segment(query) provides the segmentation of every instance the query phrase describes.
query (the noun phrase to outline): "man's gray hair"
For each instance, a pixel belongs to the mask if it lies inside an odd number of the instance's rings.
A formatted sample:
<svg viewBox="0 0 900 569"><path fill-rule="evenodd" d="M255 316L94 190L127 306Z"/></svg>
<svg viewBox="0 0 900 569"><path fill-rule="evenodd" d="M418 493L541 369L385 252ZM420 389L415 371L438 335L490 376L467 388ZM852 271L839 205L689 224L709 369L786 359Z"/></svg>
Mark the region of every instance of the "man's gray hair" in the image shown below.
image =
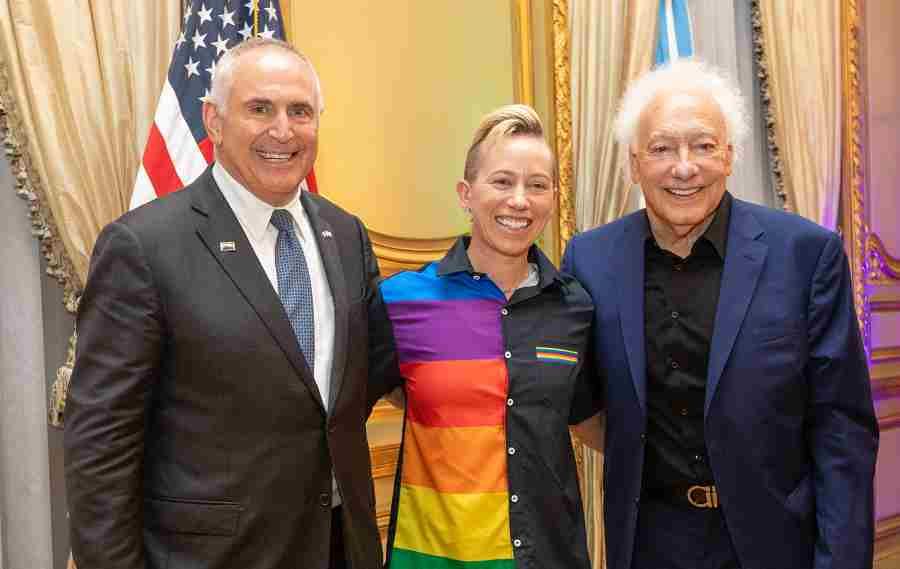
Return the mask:
<svg viewBox="0 0 900 569"><path fill-rule="evenodd" d="M208 101L215 106L220 114L225 114L228 97L233 83L233 73L237 62L240 57L254 50L272 47L283 50L293 55L310 69L313 75L318 105L317 111L321 114L324 110L324 100L318 75L312 63L307 56L302 53L289 43L278 39L256 36L240 43L222 56L216 64Z"/></svg>
<svg viewBox="0 0 900 569"><path fill-rule="evenodd" d="M669 64L655 68L641 76L629 86L621 102L614 126L615 140L627 149L635 142L641 115L659 94L690 91L697 91L709 94L718 105L723 115L726 127L727 141L733 148L733 155L735 162L741 155L744 142L749 132L749 118L744 99L738 87L726 73L698 59L680 59Z"/></svg>

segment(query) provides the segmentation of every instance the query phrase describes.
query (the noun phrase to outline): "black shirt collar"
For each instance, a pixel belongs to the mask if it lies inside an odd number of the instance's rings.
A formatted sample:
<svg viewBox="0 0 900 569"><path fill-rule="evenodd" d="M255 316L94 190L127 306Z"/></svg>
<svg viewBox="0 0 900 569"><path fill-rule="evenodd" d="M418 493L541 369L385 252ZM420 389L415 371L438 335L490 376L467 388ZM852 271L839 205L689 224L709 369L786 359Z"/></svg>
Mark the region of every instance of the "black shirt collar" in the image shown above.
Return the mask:
<svg viewBox="0 0 900 569"><path fill-rule="evenodd" d="M466 272L470 274L478 274L472 267L467 251L471 238L470 236L461 236L439 263L437 271L438 276L444 276L460 272ZM552 263L534 243L530 248L528 254L528 261L537 265L539 272L539 288L544 288L560 278L559 273Z"/></svg>
<svg viewBox="0 0 900 569"><path fill-rule="evenodd" d="M721 259L725 258L728 231L732 202L732 198L727 190L716 209L713 220L704 233L700 238L708 241L713 247ZM649 219L645 210L644 216L645 222L644 226L645 236L653 245L658 246L650 228Z"/></svg>

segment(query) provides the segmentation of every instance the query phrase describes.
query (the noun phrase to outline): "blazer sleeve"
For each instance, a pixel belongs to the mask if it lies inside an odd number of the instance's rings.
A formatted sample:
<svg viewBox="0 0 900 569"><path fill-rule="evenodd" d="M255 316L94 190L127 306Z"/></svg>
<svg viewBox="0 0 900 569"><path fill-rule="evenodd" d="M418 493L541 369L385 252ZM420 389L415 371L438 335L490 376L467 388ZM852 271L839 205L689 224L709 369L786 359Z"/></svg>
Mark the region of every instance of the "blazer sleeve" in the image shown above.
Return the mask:
<svg viewBox="0 0 900 569"><path fill-rule="evenodd" d="M136 569L145 567L142 533L142 469L146 417L153 387L158 378L164 331L159 298L153 284L150 269L136 235L122 223L114 222L105 228L95 245L88 279L77 317L77 357L69 388L65 417L65 469L73 555L79 569Z"/></svg>
<svg viewBox="0 0 900 569"><path fill-rule="evenodd" d="M856 319L848 262L837 234L830 237L821 253L811 285L808 310L809 348L806 377L810 390L808 441L813 467L818 534L814 568L864 569L872 566L874 521L874 497L873 480L878 441L878 428L871 395L867 363Z"/></svg>
<svg viewBox="0 0 900 569"><path fill-rule="evenodd" d="M379 268L369 237L362 223L358 222L363 245L364 267L366 278L365 298L368 314L369 357L367 391L367 417L378 400L404 382L400 374L393 330L379 286L381 279Z"/></svg>

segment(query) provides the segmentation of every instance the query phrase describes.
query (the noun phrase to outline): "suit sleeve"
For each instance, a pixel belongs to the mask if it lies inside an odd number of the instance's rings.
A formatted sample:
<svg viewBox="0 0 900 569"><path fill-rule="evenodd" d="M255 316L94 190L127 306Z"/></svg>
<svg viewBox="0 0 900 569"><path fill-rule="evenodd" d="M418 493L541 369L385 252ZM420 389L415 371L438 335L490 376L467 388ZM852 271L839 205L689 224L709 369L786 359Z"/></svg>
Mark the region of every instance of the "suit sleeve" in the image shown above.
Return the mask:
<svg viewBox="0 0 900 569"><path fill-rule="evenodd" d="M379 286L381 278L379 268L367 233L363 225L358 223L363 244L366 281L366 300L368 313L369 361L369 374L367 388L367 415L370 414L377 401L403 382L400 374L393 330Z"/></svg>
<svg viewBox="0 0 900 569"><path fill-rule="evenodd" d="M88 279L77 317L77 357L69 388L65 417L65 468L73 555L79 569L137 569L145 566L142 532L142 468L146 416L153 386L157 379L163 340L163 326L158 295L153 285L150 271L137 236L122 223L112 223L101 233L95 246Z"/></svg>
<svg viewBox="0 0 900 569"><path fill-rule="evenodd" d="M878 441L878 428L872 402L867 363L856 319L848 264L839 237L833 235L822 250L812 282L808 309L809 353L806 375L811 394L810 399L808 440L813 461L818 538L815 555L815 569L861 569L871 567L873 550L874 502L873 478Z"/></svg>
<svg viewBox="0 0 900 569"><path fill-rule="evenodd" d="M569 416L569 423L573 425L581 422L604 409L605 405L603 398L601 381L595 355L596 345L597 322L595 309L591 324L591 330L584 354L580 363L580 368L577 372L572 404ZM574 249L578 240L572 239L566 247L560 267L560 272L578 280Z"/></svg>

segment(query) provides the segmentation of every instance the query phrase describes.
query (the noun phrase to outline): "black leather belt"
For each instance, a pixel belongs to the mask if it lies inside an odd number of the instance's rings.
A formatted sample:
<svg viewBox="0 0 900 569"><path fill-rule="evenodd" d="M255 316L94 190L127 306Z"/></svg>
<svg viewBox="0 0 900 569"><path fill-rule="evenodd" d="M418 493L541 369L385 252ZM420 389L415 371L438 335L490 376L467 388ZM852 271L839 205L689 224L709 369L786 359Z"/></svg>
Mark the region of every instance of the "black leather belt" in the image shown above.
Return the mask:
<svg viewBox="0 0 900 569"><path fill-rule="evenodd" d="M671 503L688 506L699 509L719 509L719 503L718 491L715 485L676 485L668 487L655 489L648 489L647 493L648 497L664 500Z"/></svg>

